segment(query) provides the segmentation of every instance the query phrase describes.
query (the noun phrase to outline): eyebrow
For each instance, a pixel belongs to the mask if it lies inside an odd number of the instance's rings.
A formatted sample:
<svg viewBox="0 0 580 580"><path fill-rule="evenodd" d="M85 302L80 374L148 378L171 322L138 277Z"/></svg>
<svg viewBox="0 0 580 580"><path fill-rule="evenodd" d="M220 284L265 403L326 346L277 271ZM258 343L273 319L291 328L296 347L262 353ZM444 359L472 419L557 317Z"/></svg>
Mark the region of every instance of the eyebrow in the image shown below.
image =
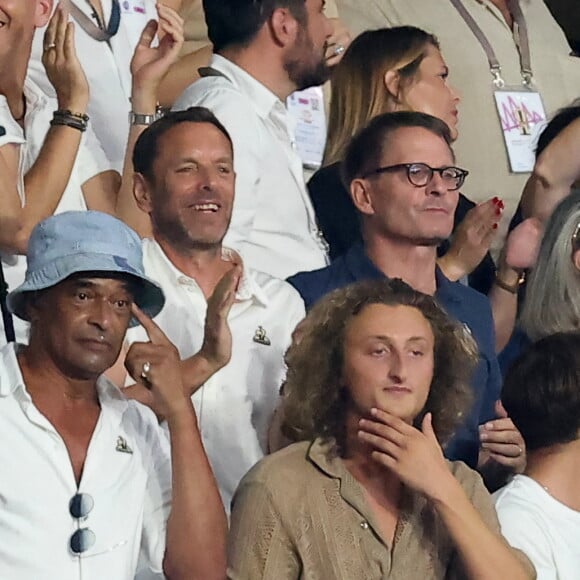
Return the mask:
<svg viewBox="0 0 580 580"><path fill-rule="evenodd" d="M427 344L429 342L427 338L422 336L413 336L408 338L405 342L407 345L408 343L421 342ZM367 338L379 340L387 342L392 342L392 338L388 336L384 335L373 335Z"/></svg>
<svg viewBox="0 0 580 580"><path fill-rule="evenodd" d="M71 284L78 288L89 288L93 289L98 288L99 284L95 283L92 278L76 278L71 280ZM124 291L131 292L131 284L129 281L116 278L111 278L103 277L103 279L112 279L116 280L120 282Z"/></svg>
<svg viewBox="0 0 580 580"><path fill-rule="evenodd" d="M181 158L177 159L177 164L188 163L193 163L197 164L200 163L199 159L191 156ZM233 164L233 158L230 156L224 156L212 161L212 163L226 163Z"/></svg>

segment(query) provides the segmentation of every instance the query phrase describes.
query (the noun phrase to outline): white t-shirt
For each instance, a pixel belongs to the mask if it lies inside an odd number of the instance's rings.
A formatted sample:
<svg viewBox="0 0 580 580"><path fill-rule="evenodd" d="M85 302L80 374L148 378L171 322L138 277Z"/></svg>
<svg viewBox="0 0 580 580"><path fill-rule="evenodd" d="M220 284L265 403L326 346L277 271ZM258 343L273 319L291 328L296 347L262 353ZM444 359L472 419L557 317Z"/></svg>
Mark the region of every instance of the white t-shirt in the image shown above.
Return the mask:
<svg viewBox="0 0 580 580"><path fill-rule="evenodd" d="M303 302L298 293L287 283L245 268L228 320L232 335L232 356L230 362L207 381L192 397L205 449L215 475L225 507L228 512L233 494L240 480L251 467L267 453L267 433L271 418L279 400L279 389L285 377L284 354L290 344L292 332L305 313ZM200 350L203 340L207 303L203 293L195 280L185 275L173 265L155 241L148 239L143 241L144 266L146 274L160 284L166 297L165 307L154 320L178 349L182 359L191 357ZM127 343L149 340L141 326L127 330ZM224 250L224 258L228 259L229 250Z"/></svg>
<svg viewBox="0 0 580 580"><path fill-rule="evenodd" d="M20 146L18 192L23 204L25 199L24 176L34 164L44 143L54 111L58 108L56 101L47 97L31 79L27 78L24 87L24 93L26 100L26 115L24 121L24 132L12 116L4 96L0 94L0 125L6 128L6 135L0 138L0 148L10 144ZM82 189L84 183L99 173L110 170L110 165L90 125L83 135L70 178L54 213L58 214L67 211L81 211L87 209ZM24 282L26 267L26 256L0 253L4 274L10 291ZM13 316L17 342L28 343L27 324ZM0 316L0 347L6 343L3 321Z"/></svg>
<svg viewBox="0 0 580 580"><path fill-rule="evenodd" d="M526 554L536 568L538 580L578 580L580 576L580 512L575 511L556 500L536 481L526 476L517 475L509 484L494 494L496 509L501 526L502 533L513 547L520 549Z"/></svg>
<svg viewBox="0 0 580 580"><path fill-rule="evenodd" d="M162 564L165 549L166 525L171 503L171 464L168 440L152 412L135 401L127 401L116 387L102 376L97 383L101 412L89 446L81 480L77 487L66 445L51 423L39 412L26 389L15 353L15 344L0 348L0 456L0 579L9 580L106 580L163 579ZM69 550L69 538L79 527L88 527L95 535L96 543L79 557ZM89 493L95 503L87 518L81 521L70 516L69 501L77 493Z"/></svg>
<svg viewBox="0 0 580 580"><path fill-rule="evenodd" d="M129 128L128 114L130 110L131 81L130 62L142 31L149 20L157 18L154 0L120 0L121 15L120 24L117 34L111 38L110 43L97 41L87 34L78 23L75 23L75 43L77 54L90 86L90 99L88 111L94 129L110 161L115 169L121 173L128 138ZM55 97L55 92L47 77L42 61L44 28L36 30L29 66L29 74L47 95ZM84 0L70 0L96 23L91 6ZM101 0L105 23L109 22L112 4L111 0Z"/></svg>
<svg viewBox="0 0 580 580"><path fill-rule="evenodd" d="M232 62L218 55L213 55L210 66L223 75L202 78L190 85L175 103L174 110L182 110L194 105L208 107L224 125L231 137L234 145L234 162L236 174L236 193L231 224L225 239L226 245L239 251L248 265L282 280L300 271L309 271L324 267L328 262L326 245L318 229L313 208L305 185L301 159L297 154L285 104L265 86Z"/></svg>

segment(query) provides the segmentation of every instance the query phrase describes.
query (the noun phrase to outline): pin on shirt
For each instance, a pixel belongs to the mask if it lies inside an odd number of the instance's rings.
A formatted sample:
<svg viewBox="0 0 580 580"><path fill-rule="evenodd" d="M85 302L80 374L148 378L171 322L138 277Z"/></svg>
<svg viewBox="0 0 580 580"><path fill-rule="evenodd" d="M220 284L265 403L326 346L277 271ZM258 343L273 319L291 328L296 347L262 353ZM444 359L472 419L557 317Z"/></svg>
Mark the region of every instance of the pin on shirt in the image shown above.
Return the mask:
<svg viewBox="0 0 580 580"><path fill-rule="evenodd" d="M126 441L122 436L118 436L116 446L116 451L129 454L133 454L133 451Z"/></svg>
<svg viewBox="0 0 580 580"><path fill-rule="evenodd" d="M266 333L266 331L262 326L258 326L258 327L255 332L253 339L254 342L267 346L271 346L271 342Z"/></svg>

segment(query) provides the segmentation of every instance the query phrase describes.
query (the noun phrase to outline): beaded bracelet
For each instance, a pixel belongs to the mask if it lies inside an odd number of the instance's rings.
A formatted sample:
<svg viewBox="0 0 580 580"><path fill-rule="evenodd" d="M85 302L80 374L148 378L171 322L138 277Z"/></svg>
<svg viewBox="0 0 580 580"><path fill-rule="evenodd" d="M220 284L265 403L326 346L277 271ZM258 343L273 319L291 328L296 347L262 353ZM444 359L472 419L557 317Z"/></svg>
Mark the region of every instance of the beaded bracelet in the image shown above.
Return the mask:
<svg viewBox="0 0 580 580"><path fill-rule="evenodd" d="M50 123L51 126L67 126L78 130L82 132L86 131L89 119L88 115L81 113L76 113L69 110L65 110L59 109L53 113L53 118Z"/></svg>

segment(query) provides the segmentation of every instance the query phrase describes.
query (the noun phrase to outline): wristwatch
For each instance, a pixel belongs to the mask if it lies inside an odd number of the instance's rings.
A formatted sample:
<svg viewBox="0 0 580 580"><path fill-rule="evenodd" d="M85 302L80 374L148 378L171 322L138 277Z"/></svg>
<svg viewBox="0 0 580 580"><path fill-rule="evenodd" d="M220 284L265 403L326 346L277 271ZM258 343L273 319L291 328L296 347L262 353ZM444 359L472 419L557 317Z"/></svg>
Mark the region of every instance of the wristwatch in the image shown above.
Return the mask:
<svg viewBox="0 0 580 580"><path fill-rule="evenodd" d="M146 114L136 113L130 110L129 115L129 121L131 126L138 125L142 125L146 126L150 125L159 118L158 113L152 114Z"/></svg>

